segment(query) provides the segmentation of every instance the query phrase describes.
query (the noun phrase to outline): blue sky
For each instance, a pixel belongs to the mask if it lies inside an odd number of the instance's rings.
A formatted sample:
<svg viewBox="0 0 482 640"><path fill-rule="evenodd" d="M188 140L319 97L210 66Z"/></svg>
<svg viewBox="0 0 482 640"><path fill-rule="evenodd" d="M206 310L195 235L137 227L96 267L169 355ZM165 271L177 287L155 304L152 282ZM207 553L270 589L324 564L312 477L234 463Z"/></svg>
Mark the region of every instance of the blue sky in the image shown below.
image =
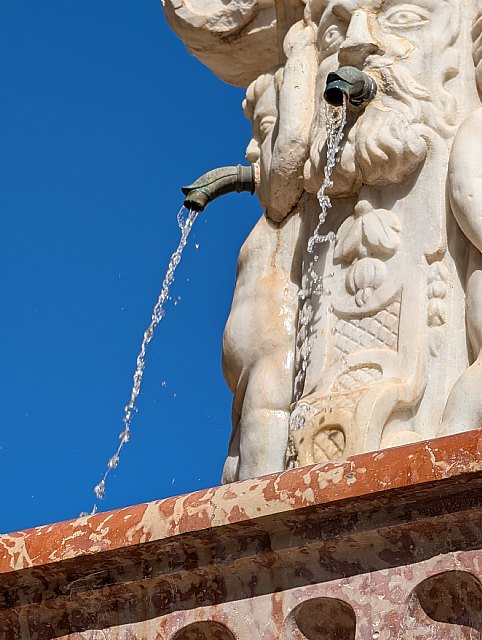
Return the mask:
<svg viewBox="0 0 482 640"><path fill-rule="evenodd" d="M0 111L0 198L2 221L0 237L0 400L0 533L75 517L94 504L93 490L117 446L124 406L129 398L136 356L169 260L180 236L175 217L182 200L180 187L216 166L241 163L251 130L240 109L244 91L222 83L190 55L168 27L158 0L51 0L46 2L22 0L0 3L1 92ZM111 473L101 511L217 485L230 433L230 393L223 380L220 366L222 332L231 302L238 249L261 213L257 199L245 194L226 196L212 204L198 220L172 290L173 300L151 343L132 441L125 447L119 467Z"/></svg>

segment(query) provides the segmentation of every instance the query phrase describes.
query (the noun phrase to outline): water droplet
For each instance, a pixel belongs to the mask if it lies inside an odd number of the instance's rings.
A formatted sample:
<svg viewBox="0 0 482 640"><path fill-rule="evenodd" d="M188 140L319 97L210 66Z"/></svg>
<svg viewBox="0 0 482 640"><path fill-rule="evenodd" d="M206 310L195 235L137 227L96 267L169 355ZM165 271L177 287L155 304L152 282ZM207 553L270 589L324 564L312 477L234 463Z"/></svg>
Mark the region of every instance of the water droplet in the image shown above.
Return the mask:
<svg viewBox="0 0 482 640"><path fill-rule="evenodd" d="M103 480L94 488L94 492L96 496L99 500L103 500L105 493L105 481Z"/></svg>
<svg viewBox="0 0 482 640"><path fill-rule="evenodd" d="M337 240L336 235L333 231L330 231L327 235L326 237L328 242L333 243Z"/></svg>
<svg viewBox="0 0 482 640"><path fill-rule="evenodd" d="M127 443L131 440L131 432L129 429L125 429L119 436L120 440L123 445Z"/></svg>

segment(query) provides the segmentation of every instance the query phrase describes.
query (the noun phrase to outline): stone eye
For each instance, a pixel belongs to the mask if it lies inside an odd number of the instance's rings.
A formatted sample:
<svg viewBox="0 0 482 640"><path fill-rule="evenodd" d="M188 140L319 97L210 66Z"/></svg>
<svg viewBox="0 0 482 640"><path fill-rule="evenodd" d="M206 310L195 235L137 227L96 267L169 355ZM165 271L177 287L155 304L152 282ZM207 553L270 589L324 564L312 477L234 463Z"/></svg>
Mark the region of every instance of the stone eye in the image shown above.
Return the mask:
<svg viewBox="0 0 482 640"><path fill-rule="evenodd" d="M320 46L321 44L321 49L325 51L330 49L338 44L341 44L342 39L342 35L340 29L338 25L332 24L325 31L321 39Z"/></svg>
<svg viewBox="0 0 482 640"><path fill-rule="evenodd" d="M410 29L419 27L425 25L429 19L429 13L419 8L404 6L406 7L397 7L390 9L384 17L384 21L387 26L394 28Z"/></svg>

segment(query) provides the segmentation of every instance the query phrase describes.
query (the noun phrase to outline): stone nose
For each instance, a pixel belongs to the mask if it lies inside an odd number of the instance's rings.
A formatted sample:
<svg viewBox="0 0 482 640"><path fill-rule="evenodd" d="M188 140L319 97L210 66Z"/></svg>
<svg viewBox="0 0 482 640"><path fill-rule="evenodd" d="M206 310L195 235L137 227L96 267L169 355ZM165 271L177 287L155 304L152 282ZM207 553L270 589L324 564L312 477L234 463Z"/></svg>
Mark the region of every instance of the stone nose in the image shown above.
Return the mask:
<svg viewBox="0 0 482 640"><path fill-rule="evenodd" d="M258 161L260 157L260 147L258 142L256 139L252 138L249 143L246 149L245 155L247 162L254 163Z"/></svg>
<svg viewBox="0 0 482 640"><path fill-rule="evenodd" d="M365 10L361 9L355 11L352 17L347 31L346 38L340 48L338 58L340 66L348 65L360 68L364 65L367 57L371 55L383 55L384 51L371 33L368 14Z"/></svg>

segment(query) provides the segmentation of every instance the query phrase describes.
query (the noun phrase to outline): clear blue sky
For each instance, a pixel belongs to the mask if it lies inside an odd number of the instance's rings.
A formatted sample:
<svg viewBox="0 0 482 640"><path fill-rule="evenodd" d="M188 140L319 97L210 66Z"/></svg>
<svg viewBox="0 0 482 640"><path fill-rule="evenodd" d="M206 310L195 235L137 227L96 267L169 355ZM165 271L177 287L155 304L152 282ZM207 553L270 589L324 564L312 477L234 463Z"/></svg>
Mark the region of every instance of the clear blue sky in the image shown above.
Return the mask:
<svg viewBox="0 0 482 640"><path fill-rule="evenodd" d="M75 517L94 503L93 489L118 443L124 405L128 402L137 352L168 262L180 236L175 217L181 202L180 187L210 168L242 162L251 130L241 111L242 90L223 84L189 54L167 25L158 0L49 0L20 0L0 3L1 92L0 111L0 198L2 222L0 237L0 395L0 533ZM227 196L212 204L197 222L171 294L181 301L170 305L151 345L138 413L133 422L133 439L126 447L119 466L110 476L101 511L217 485L229 437L231 396L221 375L221 333L230 308L238 249L261 212L257 199L244 194Z"/></svg>

